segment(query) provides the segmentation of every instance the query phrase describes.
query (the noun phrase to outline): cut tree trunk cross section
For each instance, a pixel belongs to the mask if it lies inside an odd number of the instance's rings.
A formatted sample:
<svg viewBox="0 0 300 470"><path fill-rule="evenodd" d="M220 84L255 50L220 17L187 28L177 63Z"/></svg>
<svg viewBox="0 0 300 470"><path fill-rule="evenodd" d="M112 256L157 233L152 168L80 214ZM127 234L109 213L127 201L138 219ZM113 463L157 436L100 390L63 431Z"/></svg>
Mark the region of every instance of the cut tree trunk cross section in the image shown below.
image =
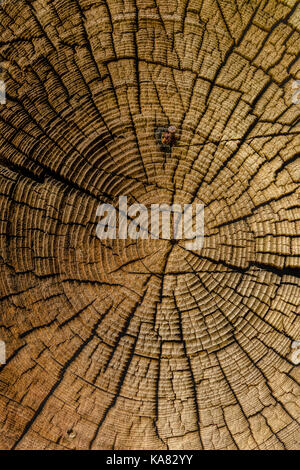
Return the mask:
<svg viewBox="0 0 300 470"><path fill-rule="evenodd" d="M300 56L300 3L296 0L22 0L7 0L0 5L0 299L0 449L157 450L300 450ZM100 204L108 204L118 211L120 198L126 196L128 208L140 204L149 209L153 205L204 205L204 243L202 249L191 249L185 232L180 239L150 236L103 238L97 236ZM168 151L157 141L157 130L175 126L177 141ZM132 209L127 215L129 225L137 218Z"/></svg>

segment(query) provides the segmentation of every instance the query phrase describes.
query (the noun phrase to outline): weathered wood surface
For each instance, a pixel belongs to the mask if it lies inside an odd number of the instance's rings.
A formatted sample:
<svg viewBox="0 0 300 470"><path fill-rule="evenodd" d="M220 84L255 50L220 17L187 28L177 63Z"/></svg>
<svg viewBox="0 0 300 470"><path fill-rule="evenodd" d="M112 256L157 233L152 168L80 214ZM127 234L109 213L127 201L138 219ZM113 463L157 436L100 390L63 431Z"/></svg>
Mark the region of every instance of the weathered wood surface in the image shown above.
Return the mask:
<svg viewBox="0 0 300 470"><path fill-rule="evenodd" d="M0 107L0 169L1 215L0 245L1 337L7 345L7 362L0 370L0 449L300 449L300 370L291 359L291 342L300 339L299 310L300 287L299 272L299 124L300 106L292 103L292 82L299 79L300 7L295 0L56 0L6 1L0 12L0 56L7 93L7 104ZM96 236L96 211L99 201L116 201L121 194L143 203L188 203L197 198L206 204L206 239L201 255L184 250L182 241L175 245L159 240L100 242ZM155 127L175 124L180 130L180 143L171 154L163 154L155 144Z"/></svg>

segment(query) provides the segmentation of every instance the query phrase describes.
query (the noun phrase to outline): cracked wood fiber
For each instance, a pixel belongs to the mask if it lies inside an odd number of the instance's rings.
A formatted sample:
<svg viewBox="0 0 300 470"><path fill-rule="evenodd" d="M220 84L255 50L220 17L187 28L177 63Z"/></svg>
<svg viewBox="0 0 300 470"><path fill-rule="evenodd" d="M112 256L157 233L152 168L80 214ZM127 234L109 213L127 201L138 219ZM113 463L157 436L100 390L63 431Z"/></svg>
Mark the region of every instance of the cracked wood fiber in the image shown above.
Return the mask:
<svg viewBox="0 0 300 470"><path fill-rule="evenodd" d="M5 2L0 9L0 46L1 76L6 85L7 103L0 106L0 280L1 312L0 339L6 343L7 361L0 368L0 449L300 449L300 369L291 359L292 341L300 340L299 217L299 126L300 106L292 103L292 81L299 79L300 7L296 0L20 0ZM174 244L162 239L101 241L96 237L97 207L103 201L117 206L119 196L128 196L130 204L190 203L201 200L205 205L205 243L200 253L186 250L184 239ZM180 141L171 153L163 153L155 141L155 128L176 124Z"/></svg>

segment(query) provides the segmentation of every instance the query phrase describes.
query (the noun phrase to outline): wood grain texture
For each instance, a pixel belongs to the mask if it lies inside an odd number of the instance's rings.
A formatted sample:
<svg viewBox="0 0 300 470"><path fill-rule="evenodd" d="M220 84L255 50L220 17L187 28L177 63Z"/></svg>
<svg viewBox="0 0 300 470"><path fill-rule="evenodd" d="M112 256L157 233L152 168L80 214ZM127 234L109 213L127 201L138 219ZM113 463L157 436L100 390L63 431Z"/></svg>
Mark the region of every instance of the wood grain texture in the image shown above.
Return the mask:
<svg viewBox="0 0 300 470"><path fill-rule="evenodd" d="M0 367L0 449L300 449L300 369L291 361L292 342L300 339L300 293L299 126L300 106L292 103L292 82L299 79L300 5L296 0L22 0L6 2L0 9L0 57L8 104L0 106L0 279L1 313L0 338L7 343L7 363ZM125 194L131 203L189 203L200 200L206 205L205 244L200 254L185 250L184 241L174 244L164 240L130 240L100 241L96 236L96 210L100 202L116 203ZM155 128L172 124L179 129L180 141L170 154L161 152L155 141Z"/></svg>

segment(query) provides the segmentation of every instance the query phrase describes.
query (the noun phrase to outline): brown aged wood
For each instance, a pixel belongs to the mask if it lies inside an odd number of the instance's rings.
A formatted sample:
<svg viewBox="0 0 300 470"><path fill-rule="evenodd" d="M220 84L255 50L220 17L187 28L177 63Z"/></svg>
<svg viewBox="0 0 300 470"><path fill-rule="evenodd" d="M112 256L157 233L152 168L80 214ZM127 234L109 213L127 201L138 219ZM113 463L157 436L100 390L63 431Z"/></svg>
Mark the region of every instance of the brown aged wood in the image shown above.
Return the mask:
<svg viewBox="0 0 300 470"><path fill-rule="evenodd" d="M0 339L6 342L7 362L0 371L0 449L300 449L300 369L292 362L292 341L300 339L299 223L299 125L300 105L292 104L292 81L299 79L300 7L296 0L54 0L6 1L0 12L2 79L6 82L7 104L0 107L1 196L0 265L1 316ZM96 207L103 201L115 204L120 195L127 195L132 203L188 203L200 199L206 205L205 244L201 253L187 251L184 244L158 240L100 242L96 236ZM162 153L155 140L155 128L174 124L180 132L180 141L170 154Z"/></svg>

